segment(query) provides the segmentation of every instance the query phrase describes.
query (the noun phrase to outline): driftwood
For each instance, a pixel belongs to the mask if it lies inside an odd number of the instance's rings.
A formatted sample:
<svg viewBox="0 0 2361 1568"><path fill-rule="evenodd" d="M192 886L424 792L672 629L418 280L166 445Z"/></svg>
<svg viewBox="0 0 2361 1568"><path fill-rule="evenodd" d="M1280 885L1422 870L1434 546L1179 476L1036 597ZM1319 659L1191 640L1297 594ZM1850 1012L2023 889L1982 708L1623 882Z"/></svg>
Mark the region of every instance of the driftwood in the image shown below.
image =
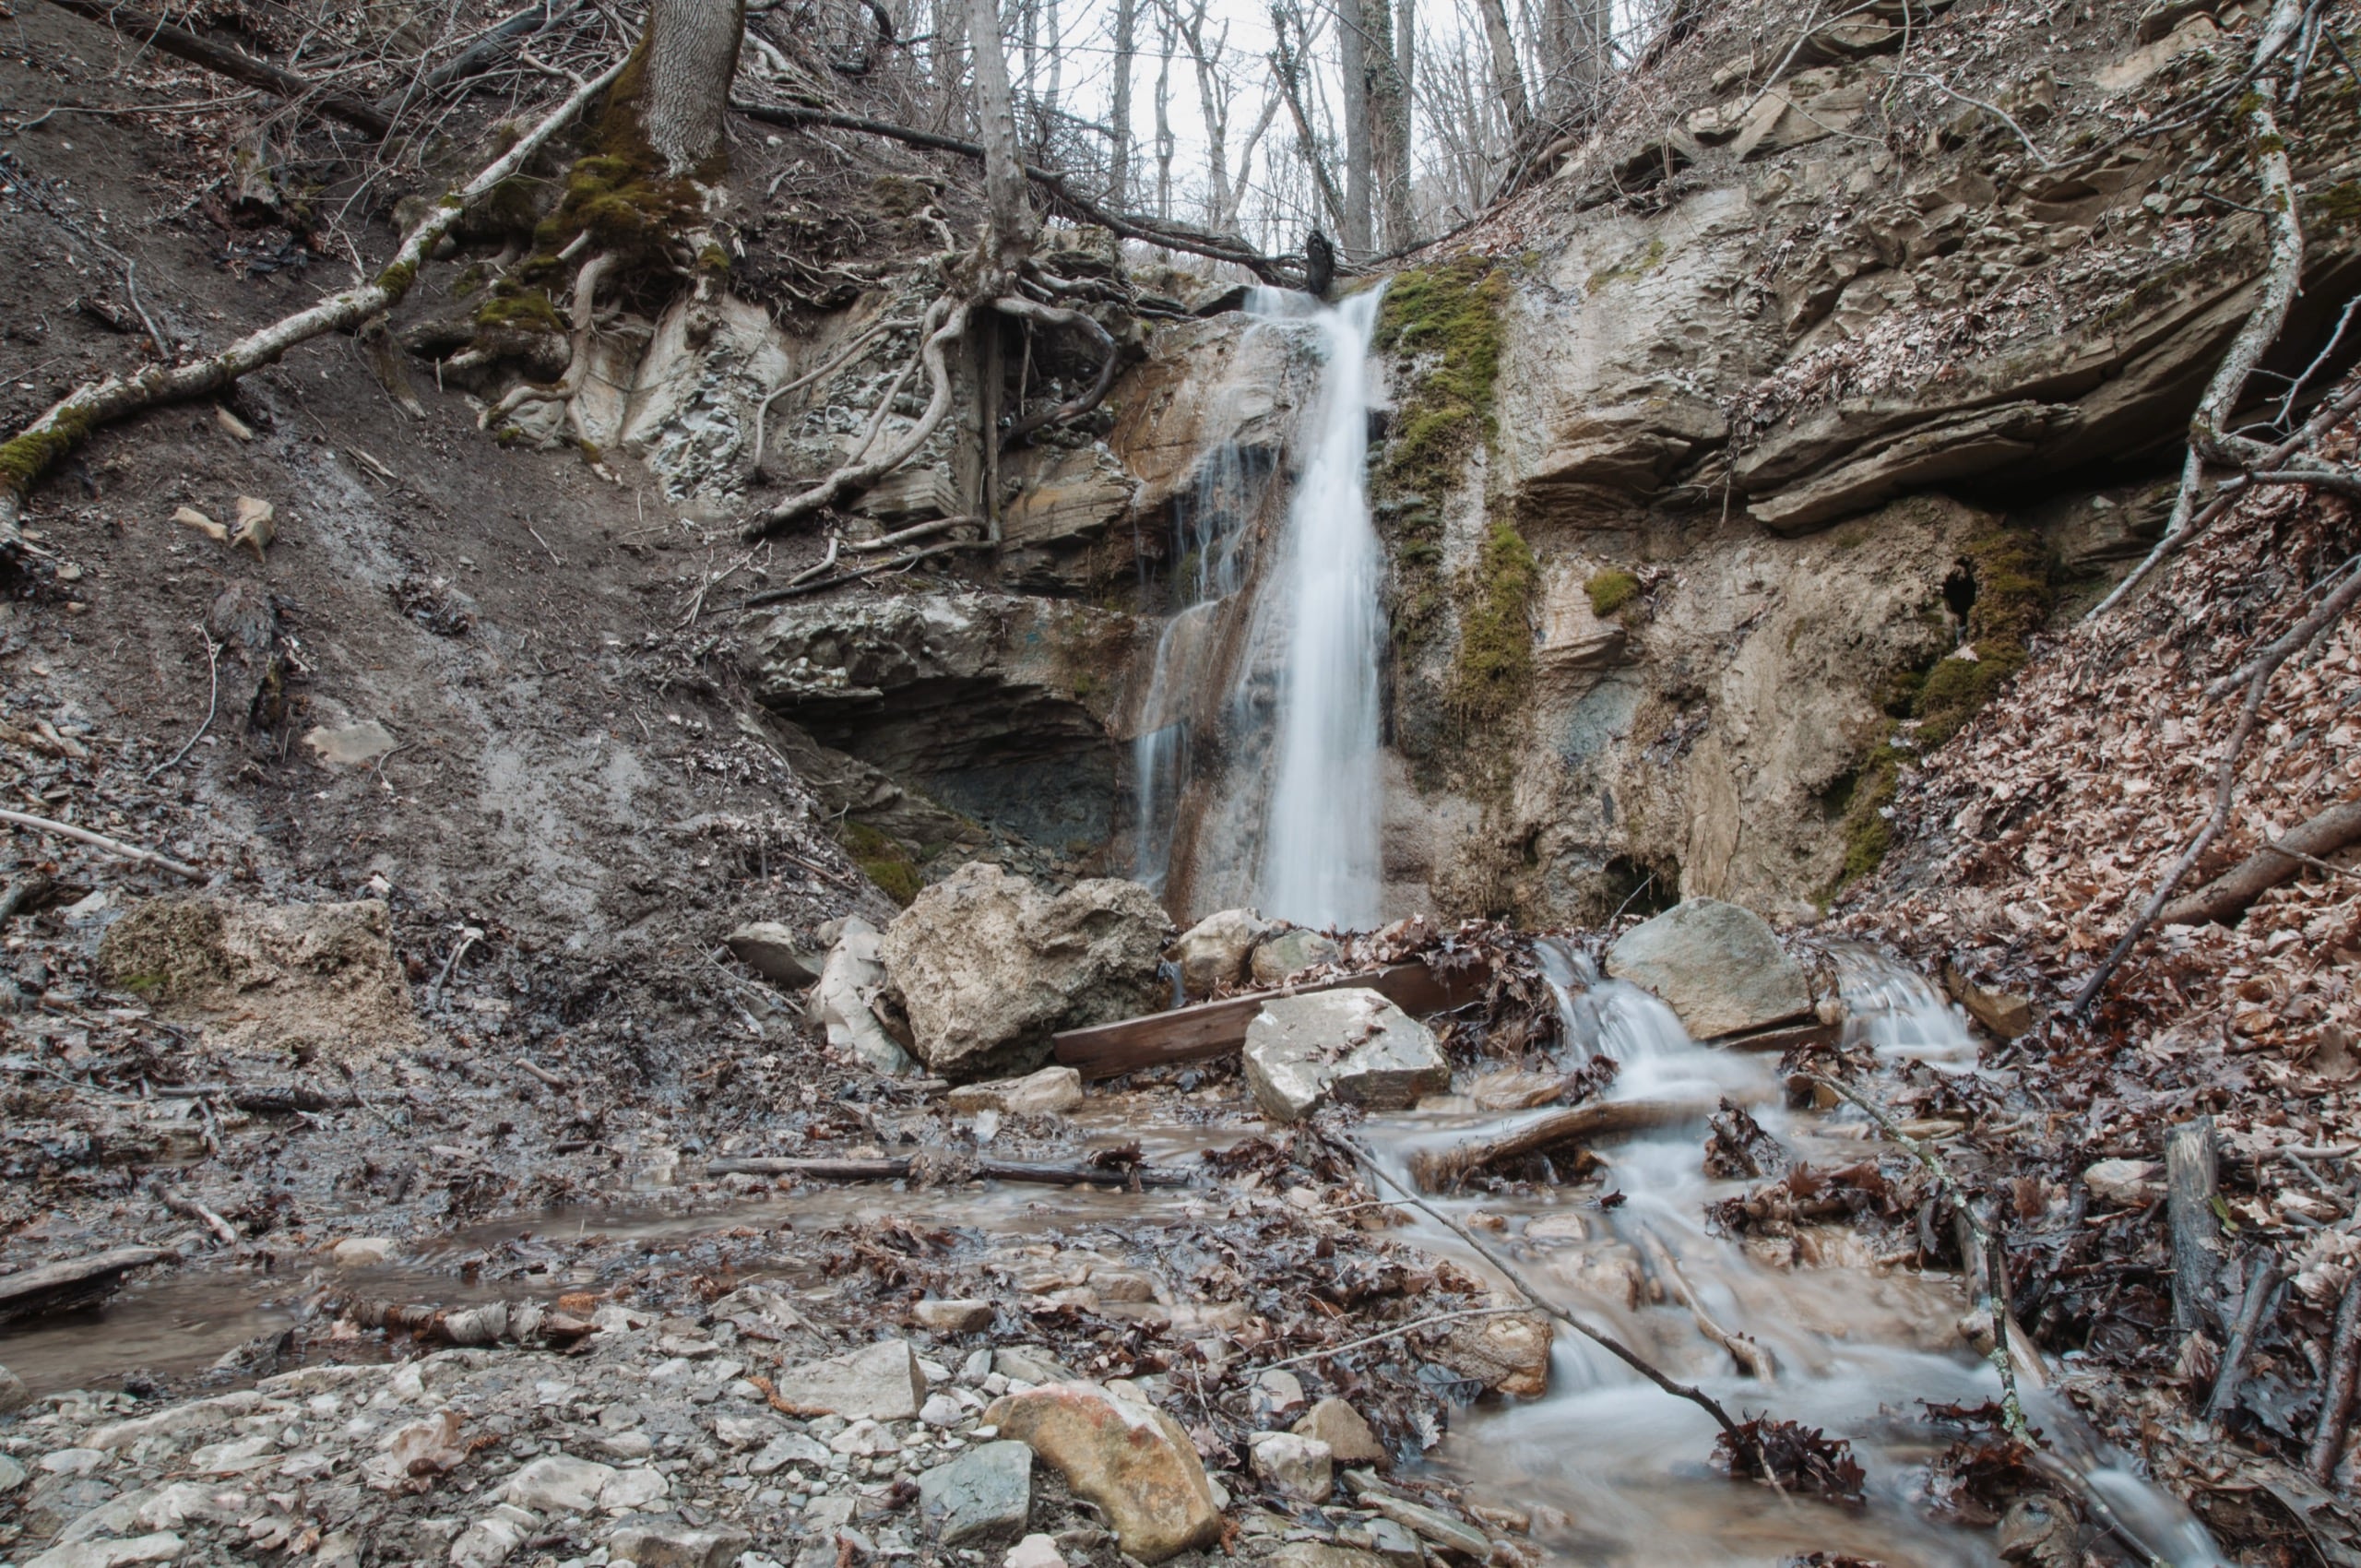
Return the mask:
<svg viewBox="0 0 2361 1568"><path fill-rule="evenodd" d="M2173 1258L2174 1327L2184 1334L2206 1325L2214 1315L2213 1300L2221 1261L2217 1152L2212 1117L2201 1116L2173 1128L2165 1140L2166 1207Z"/></svg>
<svg viewBox="0 0 2361 1568"><path fill-rule="evenodd" d="M2361 1272L2356 1272L2345 1289L2332 1332L2329 1367L2314 1436L2308 1451L2307 1469L2323 1486L2330 1484L2343 1449L2346 1431L2352 1418L2357 1388L2361 1388Z"/></svg>
<svg viewBox="0 0 2361 1568"><path fill-rule="evenodd" d="M86 1257L52 1264L0 1278L0 1324L40 1315L95 1304L119 1289L126 1272L168 1259L174 1254L157 1247L127 1246Z"/></svg>
<svg viewBox="0 0 2361 1568"><path fill-rule="evenodd" d="M0 810L0 822L82 842L117 856L150 864L194 881L206 881L208 873L194 866L78 826L33 814L8 810Z"/></svg>
<svg viewBox="0 0 2361 1568"><path fill-rule="evenodd" d="M1418 1151L1409 1160L1411 1170L1422 1189L1431 1192L1445 1188L1489 1166L1564 1143L1650 1130L1710 1116L1714 1109L1711 1102L1631 1100L1597 1102L1550 1111L1488 1130L1442 1147Z"/></svg>
<svg viewBox="0 0 2361 1568"><path fill-rule="evenodd" d="M2361 840L2361 801L2348 801L2318 814L2191 894L2167 906L2158 917L2159 923L2169 926L2231 922L2266 891L2295 877L2307 864Z"/></svg>
<svg viewBox="0 0 2361 1568"><path fill-rule="evenodd" d="M1348 988L1374 990L1414 1016L1458 1006L1479 996L1489 976L1481 970L1442 975L1421 961L1375 970L1187 1006L1120 1022L1062 1032L1052 1038L1057 1063L1076 1068L1085 1079L1104 1078L1140 1069L1217 1057L1242 1046L1248 1028L1265 1003L1276 998Z"/></svg>
<svg viewBox="0 0 2361 1568"><path fill-rule="evenodd" d="M1186 1171L1149 1167L1093 1164L1087 1161L1059 1164L982 1159L972 1163L946 1162L943 1173L959 1178L1064 1186L1101 1183L1148 1188L1189 1187L1194 1179ZM926 1175L922 1163L908 1158L847 1158L784 1157L753 1157L716 1158L705 1166L706 1175L747 1174L769 1176L792 1175L819 1180L853 1182L898 1180L912 1175L914 1164Z"/></svg>
<svg viewBox="0 0 2361 1568"><path fill-rule="evenodd" d="M568 1345L595 1332L593 1324L532 1301L497 1301L467 1307L409 1305L383 1301L348 1300L336 1309L339 1317L361 1327L409 1333L419 1339L466 1347L489 1345L505 1340L520 1344Z"/></svg>
<svg viewBox="0 0 2361 1568"><path fill-rule="evenodd" d="M381 139L391 132L393 121L386 112L346 95L326 91L321 84L168 22L134 7L106 0L51 0L63 10L112 28L135 43L151 46L239 82L305 106Z"/></svg>

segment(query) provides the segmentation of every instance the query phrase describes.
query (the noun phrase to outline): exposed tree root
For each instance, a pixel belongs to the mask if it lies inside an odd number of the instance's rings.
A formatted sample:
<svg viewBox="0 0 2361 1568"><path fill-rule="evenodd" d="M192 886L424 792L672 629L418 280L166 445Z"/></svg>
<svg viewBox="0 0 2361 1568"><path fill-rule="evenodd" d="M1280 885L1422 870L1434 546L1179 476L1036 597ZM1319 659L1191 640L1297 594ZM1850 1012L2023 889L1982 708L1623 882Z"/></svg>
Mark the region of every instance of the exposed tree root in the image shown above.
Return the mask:
<svg viewBox="0 0 2361 1568"><path fill-rule="evenodd" d="M1039 429L1072 422L1097 407L1110 391L1122 359L1114 339L1098 322L1078 310L1044 304L1017 296L1003 296L992 303L998 311L1025 319L1071 327L1091 338L1102 351L1102 365L1091 387L1068 401L1014 422L1001 438L1003 450Z"/></svg>
<svg viewBox="0 0 2361 1568"><path fill-rule="evenodd" d="M577 439L587 439L576 400L590 374L590 351L598 292L606 274L617 260L613 253L599 253L583 263L576 274L570 303L571 347L568 366L558 383L547 386L526 382L512 389L480 417L480 428L494 430L529 402L567 404L570 423Z"/></svg>
<svg viewBox="0 0 2361 1568"><path fill-rule="evenodd" d="M615 79L624 65L620 59L576 89L464 187L445 196L404 238L391 261L374 280L341 291L243 338L221 351L184 364L151 366L136 374L87 384L55 404L0 448L0 563L11 562L21 549L20 523L26 498L53 465L101 426L153 407L219 393L253 371L276 362L291 348L330 331L350 328L390 308L409 291L422 265L469 207L524 166L582 107Z"/></svg>

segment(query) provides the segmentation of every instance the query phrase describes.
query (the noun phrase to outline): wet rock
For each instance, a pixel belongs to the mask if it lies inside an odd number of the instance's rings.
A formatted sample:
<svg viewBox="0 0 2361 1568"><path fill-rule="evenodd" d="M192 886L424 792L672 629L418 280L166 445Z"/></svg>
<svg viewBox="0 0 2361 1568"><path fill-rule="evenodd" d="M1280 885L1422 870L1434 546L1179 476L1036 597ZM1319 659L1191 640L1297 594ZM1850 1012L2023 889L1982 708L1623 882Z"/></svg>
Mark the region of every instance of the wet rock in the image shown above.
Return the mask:
<svg viewBox="0 0 2361 1568"><path fill-rule="evenodd" d="M209 1045L237 1053L360 1058L410 1047L420 1040L404 972L391 946L389 909L379 899L333 904L279 906L208 897L160 898L138 903L107 929L100 943L100 963L112 983L135 988L167 1017L204 1022Z"/></svg>
<svg viewBox="0 0 2361 1568"><path fill-rule="evenodd" d="M1275 986L1291 976L1317 965L1337 961L1342 957L1343 948L1334 940L1308 928L1296 927L1266 938L1254 947L1249 961L1249 976L1256 986Z"/></svg>
<svg viewBox="0 0 2361 1568"><path fill-rule="evenodd" d="M1370 1551L1349 1546L1333 1545L1311 1541L1289 1541L1282 1544L1264 1561L1276 1568L1387 1568L1390 1560Z"/></svg>
<svg viewBox="0 0 2361 1568"><path fill-rule="evenodd" d="M753 1547L753 1538L745 1531L732 1527L699 1528L674 1522L637 1521L619 1528L608 1543L611 1560L627 1560L642 1568L728 1568Z"/></svg>
<svg viewBox="0 0 2361 1568"><path fill-rule="evenodd" d="M946 1105L955 1111L965 1113L991 1111L1006 1114L1057 1114L1079 1109L1085 1099L1080 1074L1072 1067L1051 1065L1022 1077L993 1080L953 1087L946 1097Z"/></svg>
<svg viewBox="0 0 2361 1568"><path fill-rule="evenodd" d="M915 1303L911 1310L913 1321L936 1333L960 1334L975 1332L990 1327L996 1311L991 1302L978 1300L929 1300Z"/></svg>
<svg viewBox="0 0 2361 1568"><path fill-rule="evenodd" d="M1208 916L1175 940L1164 956L1180 967L1185 996L1192 1001L1206 999L1219 985L1238 983L1243 974L1250 953L1275 928L1250 909L1232 909Z"/></svg>
<svg viewBox="0 0 2361 1568"><path fill-rule="evenodd" d="M1101 1508L1115 1531L1122 1550L1144 1562L1154 1563L1219 1538L1222 1518L1193 1446L1177 1421L1154 1408L1121 1400L1097 1384L1069 1383L1002 1397L986 1409L984 1420L1007 1438L1021 1442L1064 1476L1072 1492Z"/></svg>
<svg viewBox="0 0 2361 1568"><path fill-rule="evenodd" d="M1408 1529L1421 1538L1445 1550L1481 1562L1489 1560L1492 1543L1480 1531L1423 1505L1395 1496L1376 1486L1363 1482L1357 1487L1359 1505Z"/></svg>
<svg viewBox="0 0 2361 1568"><path fill-rule="evenodd" d="M2109 1159L2092 1164L2082 1175L2094 1201L2123 1207L2139 1207L2164 1199L2166 1190L2165 1167L2161 1162L2133 1159Z"/></svg>
<svg viewBox="0 0 2361 1568"><path fill-rule="evenodd" d="M832 1049L851 1051L874 1070L890 1075L909 1073L914 1066L908 1054L878 1017L874 1004L886 989L886 974L879 956L882 934L860 917L846 917L806 1004L807 1019L823 1031Z"/></svg>
<svg viewBox="0 0 2361 1568"><path fill-rule="evenodd" d="M586 1513L599 1505L601 1495L622 1472L607 1465L559 1454L534 1458L500 1488L499 1496L521 1506L547 1513Z"/></svg>
<svg viewBox="0 0 2361 1568"><path fill-rule="evenodd" d="M1552 1336L1551 1320L1537 1312L1465 1320L1453 1324L1432 1358L1440 1364L1483 1384L1487 1389L1522 1398L1538 1398L1547 1392Z"/></svg>
<svg viewBox="0 0 2361 1568"><path fill-rule="evenodd" d="M30 1395L21 1378L5 1366L0 1366L0 1414L9 1414L24 1408L30 1402Z"/></svg>
<svg viewBox="0 0 2361 1568"><path fill-rule="evenodd" d="M1252 1470L1266 1484L1287 1497L1316 1504L1326 1502L1334 1488L1333 1455L1326 1443L1291 1433L1265 1431L1251 1435Z"/></svg>
<svg viewBox="0 0 2361 1568"><path fill-rule="evenodd" d="M739 927L723 939L732 955L774 983L789 989L800 988L818 980L825 958L812 952L809 944L799 939L789 928L774 921L755 921Z"/></svg>
<svg viewBox="0 0 2361 1568"><path fill-rule="evenodd" d="M1396 1521L1380 1516L1367 1520L1357 1527L1340 1531L1340 1539L1347 1545L1365 1550L1392 1568L1420 1568L1426 1559L1426 1550L1415 1535Z"/></svg>
<svg viewBox="0 0 2361 1568"><path fill-rule="evenodd" d="M1257 1418L1266 1420L1277 1420L1291 1418L1305 1408L1307 1400L1300 1380L1292 1372L1283 1368L1267 1369L1256 1376L1252 1397Z"/></svg>
<svg viewBox="0 0 2361 1568"><path fill-rule="evenodd" d="M801 1413L838 1415L849 1420L896 1420L916 1419L926 1396L926 1381L915 1353L908 1343L898 1339L883 1341L779 1372L774 1386L777 1402Z"/></svg>
<svg viewBox="0 0 2361 1568"><path fill-rule="evenodd" d="M1804 970L1784 952L1768 924L1749 909L1711 898L1691 898L1623 935L1608 953L1608 973L1652 991L1670 1006L1693 1038L1706 1040L1810 1015L1813 1003Z"/></svg>
<svg viewBox="0 0 2361 1568"><path fill-rule="evenodd" d="M1331 1098L1376 1110L1401 1108L1450 1087L1449 1068L1427 1028L1374 991L1348 989L1273 999L1264 1004L1249 1027L1242 1059L1250 1088L1266 1116L1278 1122L1295 1122Z"/></svg>
<svg viewBox="0 0 2361 1568"><path fill-rule="evenodd" d="M1037 1385L1077 1381L1076 1374L1038 1347L1019 1347L1002 1348L993 1353L991 1371L1010 1380Z"/></svg>
<svg viewBox="0 0 2361 1568"><path fill-rule="evenodd" d="M2031 998L2025 993L1981 984L1947 962L1941 973L1945 989L1979 1023L2002 1041L2013 1040L2032 1028L2034 1020Z"/></svg>
<svg viewBox="0 0 2361 1568"><path fill-rule="evenodd" d="M56 1546L30 1560L25 1568L126 1568L132 1564L170 1562L177 1559L184 1547L180 1536L160 1532L136 1538L101 1541L84 1541Z"/></svg>
<svg viewBox="0 0 2361 1568"><path fill-rule="evenodd" d="M2084 1560L2079 1542L2080 1532L2074 1510L2058 1497L2036 1493L2014 1499L1996 1531L1995 1545L2001 1561L2027 1568L2074 1568Z"/></svg>
<svg viewBox="0 0 2361 1568"><path fill-rule="evenodd" d="M394 1249L395 1241L389 1237L356 1237L340 1240L330 1251L331 1261L339 1267L376 1265L383 1264Z"/></svg>
<svg viewBox="0 0 2361 1568"><path fill-rule="evenodd" d="M986 1443L967 1450L952 1461L925 1472L919 1479L920 1514L943 1547L947 1549L1013 1539L1023 1534L1031 1507L1030 1475L1033 1454L1026 1443L1005 1440Z"/></svg>
<svg viewBox="0 0 2361 1568"><path fill-rule="evenodd" d="M496 1568L513 1555L533 1531L537 1522L533 1514L517 1507L503 1504L468 1526L452 1543L448 1559L454 1568Z"/></svg>
<svg viewBox="0 0 2361 1568"><path fill-rule="evenodd" d="M1067 1562L1051 1537L1042 1534L1027 1535L1008 1551L1003 1561L1003 1568L1067 1568Z"/></svg>
<svg viewBox="0 0 2361 1568"><path fill-rule="evenodd" d="M1384 1464L1389 1456L1367 1421L1349 1403L1331 1396L1318 1401L1291 1429L1296 1434L1326 1443L1335 1463L1345 1465Z"/></svg>
<svg viewBox="0 0 2361 1568"><path fill-rule="evenodd" d="M830 1450L805 1432L789 1432L773 1440L747 1464L749 1474L766 1478L791 1464L825 1467L831 1456Z"/></svg>
<svg viewBox="0 0 2361 1568"><path fill-rule="evenodd" d="M15 1458L0 1454L0 1496L13 1491L24 1484L28 1474L24 1467Z"/></svg>
<svg viewBox="0 0 2361 1568"><path fill-rule="evenodd" d="M988 862L971 862L925 891L887 929L881 950L889 978L909 1017L919 1057L934 1072L966 1078L1037 1063L1056 1030L1117 1020L1157 1009L1164 999L1157 968L1171 922L1151 895L1137 884L1109 879L1086 880L1054 897Z"/></svg>

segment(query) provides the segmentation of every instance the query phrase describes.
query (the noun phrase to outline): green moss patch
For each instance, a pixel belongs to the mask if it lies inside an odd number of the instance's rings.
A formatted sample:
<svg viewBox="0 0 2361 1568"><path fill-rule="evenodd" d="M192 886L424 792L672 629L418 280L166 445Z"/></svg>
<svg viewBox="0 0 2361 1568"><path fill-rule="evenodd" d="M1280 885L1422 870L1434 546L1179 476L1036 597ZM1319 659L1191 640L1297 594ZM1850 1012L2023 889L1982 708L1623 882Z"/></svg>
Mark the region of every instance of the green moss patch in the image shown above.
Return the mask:
<svg viewBox="0 0 2361 1568"><path fill-rule="evenodd" d="M1608 569L1593 575L1585 583L1585 589L1595 614L1602 620L1611 617L1635 601L1641 594L1641 585L1634 574L1619 569Z"/></svg>
<svg viewBox="0 0 2361 1568"><path fill-rule="evenodd" d="M565 331L565 323L546 289L522 287L504 281L496 285L494 294L478 308L474 320L483 327L511 327L522 330L558 333Z"/></svg>
<svg viewBox="0 0 2361 1568"><path fill-rule="evenodd" d="M1522 702L1532 671L1533 655L1530 609L1539 585L1538 563L1529 545L1513 525L1504 521L1492 524L1469 578L1463 586L1458 657L1453 670L1453 706L1464 721L1483 722L1502 718Z"/></svg>
<svg viewBox="0 0 2361 1568"><path fill-rule="evenodd" d="M1434 496L1451 486L1458 463L1478 440L1492 436L1495 389L1504 342L1502 314L1509 293L1509 277L1489 258L1470 256L1399 274L1390 283L1381 304L1374 340L1379 350L1409 361L1382 477L1388 493L1416 492Z"/></svg>
<svg viewBox="0 0 2361 1568"><path fill-rule="evenodd" d="M856 821L845 822L843 840L860 870L878 888L897 904L908 908L924 885L918 868L904 845L878 829Z"/></svg>

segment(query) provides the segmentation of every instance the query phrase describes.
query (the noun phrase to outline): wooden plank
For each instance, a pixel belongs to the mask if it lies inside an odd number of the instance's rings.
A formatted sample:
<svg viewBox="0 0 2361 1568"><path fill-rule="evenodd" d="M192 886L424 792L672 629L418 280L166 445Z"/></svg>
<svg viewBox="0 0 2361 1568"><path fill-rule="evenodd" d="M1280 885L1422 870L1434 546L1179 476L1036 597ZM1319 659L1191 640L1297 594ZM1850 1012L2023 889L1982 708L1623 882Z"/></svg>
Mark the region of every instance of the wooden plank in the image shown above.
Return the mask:
<svg viewBox="0 0 2361 1568"><path fill-rule="evenodd" d="M1077 1070L1085 1079L1109 1077L1142 1068L1214 1058L1241 1047L1249 1026L1264 1003L1281 997L1349 988L1373 989L1413 1016L1462 1005L1481 994L1489 976L1480 969L1446 977L1418 960L1376 970L1191 1005L1110 1024L1062 1032L1052 1038L1056 1061Z"/></svg>
<svg viewBox="0 0 2361 1568"><path fill-rule="evenodd" d="M121 1286L123 1275L132 1268L151 1265L172 1255L160 1248L132 1246L49 1265L0 1277L0 1324L101 1301Z"/></svg>

